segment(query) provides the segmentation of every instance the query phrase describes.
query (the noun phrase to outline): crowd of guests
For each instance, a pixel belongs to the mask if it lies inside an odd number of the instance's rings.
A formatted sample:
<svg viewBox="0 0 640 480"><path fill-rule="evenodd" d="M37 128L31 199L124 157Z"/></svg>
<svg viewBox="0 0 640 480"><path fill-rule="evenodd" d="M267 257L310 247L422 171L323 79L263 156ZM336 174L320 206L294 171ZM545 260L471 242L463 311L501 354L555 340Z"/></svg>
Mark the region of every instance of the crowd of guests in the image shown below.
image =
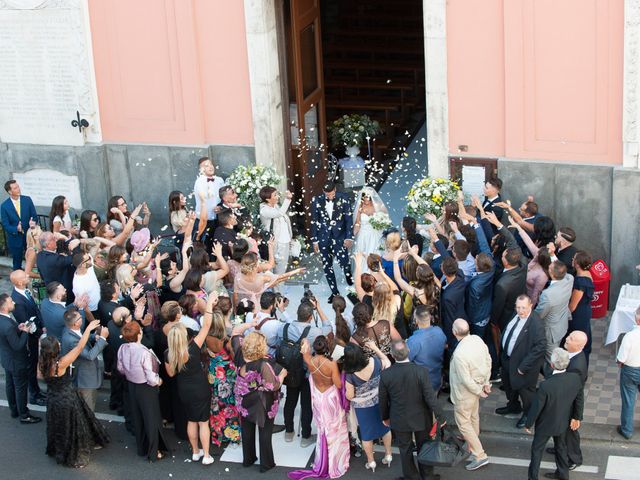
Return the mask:
<svg viewBox="0 0 640 480"><path fill-rule="evenodd" d="M212 160L199 160L199 174L194 186L195 210L189 212L185 193L172 191L167 199L172 241L154 240L148 227L152 213L144 203L131 210L122 196L110 198L104 223L98 211L84 210L77 225L71 221L68 202L62 195L53 199L48 232L35 223L35 208L13 179L4 185L10 197L2 206L2 219L14 261L13 292L0 295L0 350L7 377L7 395L12 415L24 423L37 423L26 402L47 406L47 453L66 466L83 467L93 449L107 445L109 438L93 413L104 375L110 378L110 408L125 418L125 427L136 437L137 453L151 461L161 460L171 448L162 430L172 426L177 437L189 440L193 462L213 463L210 446L242 445L244 467L258 463L261 473L275 467L271 436L283 430L286 443L295 440L294 414L299 405L301 447L315 446L313 469L289 472L290 478L339 477L348 471L351 454L364 450L367 470L392 465L392 437L398 444L404 478L437 478L432 467L415 463L413 455L446 423L441 404L448 399L454 406L454 419L470 450L465 468L476 471L490 462L480 442L480 400L491 392L492 381L501 380L507 403L497 414L521 414L516 427L535 430L529 478L535 479L548 438L554 437L557 469L553 478L568 478L569 471L582 463L579 433L591 342L592 257L575 246L576 233L541 213L532 196L516 210L499 196L503 183L496 177L485 184L485 199L445 204L443 217L404 218L401 230L386 231L382 253L353 255L354 292L344 298L331 283L331 314L327 314L309 289L298 306L281 295L280 284L304 269L288 270L292 227L287 213L293 196L268 185L260 191L259 225L216 171ZM637 344L624 349L623 372L626 383L637 382L640 356ZM332 211L343 206L331 183L314 202ZM37 303L29 289L30 281L41 281L47 294ZM621 432L627 438L633 433L627 406ZM274 424L284 391L284 425ZM385 455L376 460L373 445L379 440ZM323 243L316 250L333 263ZM40 391L38 377L47 383L47 392ZM352 246L347 236L340 248ZM346 298L354 305L349 315Z"/></svg>

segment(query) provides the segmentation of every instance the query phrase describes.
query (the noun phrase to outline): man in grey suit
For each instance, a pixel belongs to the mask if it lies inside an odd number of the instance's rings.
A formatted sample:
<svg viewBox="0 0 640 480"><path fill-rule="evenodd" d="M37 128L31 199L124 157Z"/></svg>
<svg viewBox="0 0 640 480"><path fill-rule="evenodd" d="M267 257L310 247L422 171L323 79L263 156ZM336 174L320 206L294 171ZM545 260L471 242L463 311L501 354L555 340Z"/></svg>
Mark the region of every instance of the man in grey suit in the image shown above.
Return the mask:
<svg viewBox="0 0 640 480"><path fill-rule="evenodd" d="M568 323L570 315L569 304L573 288L573 276L567 273L567 268L565 264L557 260L552 262L549 268L549 273L551 280L550 285L541 293L538 304L535 310L541 318L544 326L547 344L545 357L547 362L549 362L554 349L560 346L562 340L566 334L568 329Z"/></svg>
<svg viewBox="0 0 640 480"><path fill-rule="evenodd" d="M101 353L106 346L109 333L107 327L101 327L96 330L95 343L92 347L87 343L80 355L74 363L76 371L74 375L74 382L77 387L79 393L84 399L91 410L95 410L97 391L102 384L104 369ZM64 317L66 328L63 333L61 342L62 346L62 355L66 354L76 346L82 336L81 328L83 320L80 314L77 310L73 309L65 312Z"/></svg>

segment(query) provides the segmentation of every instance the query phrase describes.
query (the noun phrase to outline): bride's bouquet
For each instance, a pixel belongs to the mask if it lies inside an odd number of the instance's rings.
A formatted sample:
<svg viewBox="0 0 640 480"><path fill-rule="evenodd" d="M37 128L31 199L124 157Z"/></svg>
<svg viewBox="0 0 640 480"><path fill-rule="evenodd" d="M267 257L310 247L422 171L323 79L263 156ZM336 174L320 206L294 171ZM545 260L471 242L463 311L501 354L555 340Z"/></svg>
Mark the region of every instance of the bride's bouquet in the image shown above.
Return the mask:
<svg viewBox="0 0 640 480"><path fill-rule="evenodd" d="M432 178L428 177L414 183L407 196L408 204L407 210L408 214L417 217L422 217L424 214L429 213L439 216L441 215L445 204L449 202L457 202L458 194L460 187L457 183L445 178Z"/></svg>
<svg viewBox="0 0 640 480"><path fill-rule="evenodd" d="M373 215L369 220L371 227L376 230L383 231L387 229L393 225L389 215L386 212L378 211L373 214Z"/></svg>

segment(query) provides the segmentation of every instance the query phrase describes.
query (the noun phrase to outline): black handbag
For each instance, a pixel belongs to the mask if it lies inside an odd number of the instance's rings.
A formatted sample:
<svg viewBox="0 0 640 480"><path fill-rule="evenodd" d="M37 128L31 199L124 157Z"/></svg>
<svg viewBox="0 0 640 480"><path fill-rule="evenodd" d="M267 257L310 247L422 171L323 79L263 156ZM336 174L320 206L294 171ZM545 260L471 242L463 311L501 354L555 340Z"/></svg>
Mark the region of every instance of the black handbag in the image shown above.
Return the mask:
<svg viewBox="0 0 640 480"><path fill-rule="evenodd" d="M440 430L440 435L436 436L435 440L427 442L423 445L418 454L417 459L420 464L433 466L446 467L454 467L470 454L463 448L464 442L451 433L448 428L442 427Z"/></svg>

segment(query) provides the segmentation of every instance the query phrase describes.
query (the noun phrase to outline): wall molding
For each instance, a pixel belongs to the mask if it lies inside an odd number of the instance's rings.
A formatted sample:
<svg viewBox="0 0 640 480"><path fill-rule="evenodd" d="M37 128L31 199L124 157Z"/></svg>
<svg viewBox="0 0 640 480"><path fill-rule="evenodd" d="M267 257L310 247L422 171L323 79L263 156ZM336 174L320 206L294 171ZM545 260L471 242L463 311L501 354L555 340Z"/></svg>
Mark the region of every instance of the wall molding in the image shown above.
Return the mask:
<svg viewBox="0 0 640 480"><path fill-rule="evenodd" d="M623 167L640 168L640 105L639 101L640 93L640 3L635 0L625 0L624 7L624 31L623 96Z"/></svg>

